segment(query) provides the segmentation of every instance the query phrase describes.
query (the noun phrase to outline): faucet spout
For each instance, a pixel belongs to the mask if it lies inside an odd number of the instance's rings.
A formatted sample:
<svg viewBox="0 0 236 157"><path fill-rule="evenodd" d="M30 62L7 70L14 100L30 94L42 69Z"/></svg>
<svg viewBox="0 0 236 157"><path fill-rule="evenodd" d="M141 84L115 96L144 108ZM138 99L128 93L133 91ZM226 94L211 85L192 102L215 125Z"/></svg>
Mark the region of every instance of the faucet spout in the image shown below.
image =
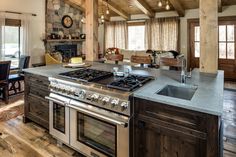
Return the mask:
<svg viewBox="0 0 236 157"><path fill-rule="evenodd" d="M187 78L186 71L186 59L182 58L181 62L182 60L181 67L181 83L186 84L186 76Z"/></svg>

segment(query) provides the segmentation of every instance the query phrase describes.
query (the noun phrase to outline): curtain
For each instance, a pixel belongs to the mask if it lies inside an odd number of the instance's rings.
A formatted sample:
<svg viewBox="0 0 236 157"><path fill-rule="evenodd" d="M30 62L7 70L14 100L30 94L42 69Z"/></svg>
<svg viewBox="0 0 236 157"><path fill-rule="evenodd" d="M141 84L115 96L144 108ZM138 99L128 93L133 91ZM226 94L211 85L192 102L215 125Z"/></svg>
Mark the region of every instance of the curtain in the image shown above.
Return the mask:
<svg viewBox="0 0 236 157"><path fill-rule="evenodd" d="M30 27L31 15L23 15L20 17L21 21L21 55L24 55L31 56L31 34Z"/></svg>
<svg viewBox="0 0 236 157"><path fill-rule="evenodd" d="M125 49L127 48L128 38L128 29L127 22L125 21L120 21L118 22L110 22L106 23L105 28L105 46L106 50L108 48L117 47L115 48Z"/></svg>
<svg viewBox="0 0 236 157"><path fill-rule="evenodd" d="M146 49L161 50L167 50L165 51L172 50L176 50L177 52L178 48L179 24L179 19L175 17L173 18L160 18L147 20L145 23L145 45Z"/></svg>
<svg viewBox="0 0 236 157"><path fill-rule="evenodd" d="M4 60L5 54L5 15L4 13L0 13L0 60Z"/></svg>

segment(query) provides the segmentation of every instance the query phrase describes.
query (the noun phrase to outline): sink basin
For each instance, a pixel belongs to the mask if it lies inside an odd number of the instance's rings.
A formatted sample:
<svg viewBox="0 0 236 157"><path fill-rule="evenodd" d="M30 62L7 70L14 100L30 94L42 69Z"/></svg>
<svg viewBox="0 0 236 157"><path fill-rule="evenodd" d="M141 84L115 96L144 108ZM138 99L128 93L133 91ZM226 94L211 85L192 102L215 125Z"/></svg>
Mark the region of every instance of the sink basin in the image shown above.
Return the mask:
<svg viewBox="0 0 236 157"><path fill-rule="evenodd" d="M166 85L164 88L157 92L158 95L161 95L171 97L182 99L189 100L191 100L193 96L197 89L197 86L180 86Z"/></svg>

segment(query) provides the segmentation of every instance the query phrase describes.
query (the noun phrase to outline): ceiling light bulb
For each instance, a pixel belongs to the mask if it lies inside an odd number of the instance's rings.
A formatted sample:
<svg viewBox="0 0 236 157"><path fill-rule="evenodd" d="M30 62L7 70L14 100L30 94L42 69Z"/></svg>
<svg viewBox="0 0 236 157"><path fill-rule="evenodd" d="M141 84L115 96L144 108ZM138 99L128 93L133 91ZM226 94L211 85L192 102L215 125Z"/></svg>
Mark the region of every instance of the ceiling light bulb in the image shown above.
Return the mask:
<svg viewBox="0 0 236 157"><path fill-rule="evenodd" d="M107 7L106 14L109 14L110 13L108 8Z"/></svg>
<svg viewBox="0 0 236 157"><path fill-rule="evenodd" d="M170 6L167 2L165 9L166 7L166 10L170 10Z"/></svg>
<svg viewBox="0 0 236 157"><path fill-rule="evenodd" d="M100 21L103 23L106 21L103 19Z"/></svg>
<svg viewBox="0 0 236 157"><path fill-rule="evenodd" d="M162 7L162 2L160 0L158 3L158 7Z"/></svg>
<svg viewBox="0 0 236 157"><path fill-rule="evenodd" d="M104 15L102 13L101 18L102 19L104 19Z"/></svg>

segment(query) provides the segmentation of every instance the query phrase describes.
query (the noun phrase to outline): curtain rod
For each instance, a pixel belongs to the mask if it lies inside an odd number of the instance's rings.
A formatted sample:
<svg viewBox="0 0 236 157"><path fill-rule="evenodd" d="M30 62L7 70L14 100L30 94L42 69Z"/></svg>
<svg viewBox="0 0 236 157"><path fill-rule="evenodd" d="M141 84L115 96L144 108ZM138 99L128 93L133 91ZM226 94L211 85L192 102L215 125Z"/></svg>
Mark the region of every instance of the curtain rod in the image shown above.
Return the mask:
<svg viewBox="0 0 236 157"><path fill-rule="evenodd" d="M7 11L0 11L0 12L5 13L19 14L28 14L32 16L37 16L37 14L31 13L25 13L21 12Z"/></svg>

